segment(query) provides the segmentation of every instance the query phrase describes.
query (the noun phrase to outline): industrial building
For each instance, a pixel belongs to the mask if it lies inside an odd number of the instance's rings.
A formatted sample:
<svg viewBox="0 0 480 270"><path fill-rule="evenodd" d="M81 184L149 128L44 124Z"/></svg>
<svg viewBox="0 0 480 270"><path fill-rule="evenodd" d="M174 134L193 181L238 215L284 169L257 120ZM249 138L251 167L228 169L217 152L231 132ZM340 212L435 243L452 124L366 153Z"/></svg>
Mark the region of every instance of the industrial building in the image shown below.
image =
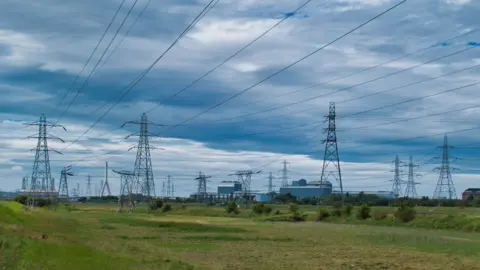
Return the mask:
<svg viewBox="0 0 480 270"><path fill-rule="evenodd" d="M350 196L357 196L361 193L363 193L365 195L374 195L380 198L390 199L394 198L394 196L393 192L389 191L344 191L344 194L348 194ZM336 194L340 194L340 191L335 191L332 193Z"/></svg>
<svg viewBox="0 0 480 270"><path fill-rule="evenodd" d="M307 182L304 178L300 180L292 182L292 185L280 188L280 195L290 194L298 199L309 197L324 197L332 194L332 183L328 181L323 182L317 181Z"/></svg>
<svg viewBox="0 0 480 270"><path fill-rule="evenodd" d="M240 182L236 181L223 181L218 185L217 189L217 193L219 197L227 196L231 196L235 193L241 192L242 190L242 185Z"/></svg>
<svg viewBox="0 0 480 270"><path fill-rule="evenodd" d="M468 200L471 195L474 199L476 196L480 196L480 188L467 188L462 194L462 200Z"/></svg>

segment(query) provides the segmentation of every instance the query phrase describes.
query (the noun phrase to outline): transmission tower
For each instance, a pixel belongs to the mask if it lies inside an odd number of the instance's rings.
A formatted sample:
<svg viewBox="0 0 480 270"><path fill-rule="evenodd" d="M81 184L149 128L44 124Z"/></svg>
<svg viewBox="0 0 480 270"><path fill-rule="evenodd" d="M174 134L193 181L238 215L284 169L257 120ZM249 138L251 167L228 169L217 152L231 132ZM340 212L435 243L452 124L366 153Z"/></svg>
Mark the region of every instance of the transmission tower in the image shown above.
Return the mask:
<svg viewBox="0 0 480 270"><path fill-rule="evenodd" d="M270 172L268 178L268 193L272 193L274 191L273 188L274 188L273 181L275 178L272 173L273 172ZM282 183L283 185L283 182Z"/></svg>
<svg viewBox="0 0 480 270"><path fill-rule="evenodd" d="M167 197L170 197L171 195L171 177L169 174L167 177Z"/></svg>
<svg viewBox="0 0 480 270"><path fill-rule="evenodd" d="M108 193L108 196L111 196L111 191L109 186L108 177L108 162L106 162L105 173L105 180L102 185L101 192L101 194L102 198L105 194L105 189Z"/></svg>
<svg viewBox="0 0 480 270"><path fill-rule="evenodd" d="M162 183L162 197L165 198L166 198L167 195L166 190L166 184L164 180Z"/></svg>
<svg viewBox="0 0 480 270"><path fill-rule="evenodd" d="M140 125L140 132L132 134L126 137L126 139L132 136L139 136L138 145L129 149L130 150L136 148L137 152L135 163L135 167L134 171L136 178L137 184L140 189L140 193L147 197L148 200L155 195L155 187L154 178L151 159L150 150L155 148L150 147L149 142L149 135L148 128L149 124L157 126L164 126L149 122L147 119L147 115L143 112L140 122L136 121L130 121L125 123L122 127L127 124L131 124Z"/></svg>
<svg viewBox="0 0 480 270"><path fill-rule="evenodd" d="M30 196L31 197L28 203L31 207L35 205L34 194L40 192L45 192L49 191L49 187L51 184L52 177L49 156L49 152L53 151L54 152L61 154L59 151L53 149L49 149L47 141L50 139L58 140L64 142L63 140L55 136L47 134L47 127L61 127L66 131L65 127L47 121L45 116L42 112L39 122L27 123L24 125L33 126L38 126L38 134L26 138L33 138L37 139L37 145L34 149L36 153L31 177Z"/></svg>
<svg viewBox="0 0 480 270"><path fill-rule="evenodd" d="M22 178L22 190L24 191L28 189L27 187L28 185L28 176L26 176Z"/></svg>
<svg viewBox="0 0 480 270"><path fill-rule="evenodd" d="M414 173L414 168L419 166L413 163L413 159L411 155L410 158L408 166L408 179L406 188L405 192L405 196L409 198L416 198L418 197L416 189L416 185L420 184L414 181L415 177L420 175Z"/></svg>
<svg viewBox="0 0 480 270"><path fill-rule="evenodd" d="M289 177L288 176L288 170L287 166L290 164L285 160L282 162L282 166L283 166L281 171L282 173L282 182L281 186L283 187L287 187L289 185L288 182Z"/></svg>
<svg viewBox="0 0 480 270"><path fill-rule="evenodd" d="M121 179L120 182L121 182L119 198L119 206L120 204L118 211L121 212L124 210L125 205L127 205L130 212L133 212L135 209L135 205L134 196L133 192L136 184L136 176L134 172L130 171L120 171L112 170L116 173L119 174Z"/></svg>
<svg viewBox="0 0 480 270"><path fill-rule="evenodd" d="M398 154L395 158L394 162L393 160L394 166L394 171L393 169L394 175L394 176L393 180L391 180L393 183L392 189L392 193L394 198L398 198L402 196L402 188L403 180L401 179L401 175L402 171L400 169L401 164L403 164L403 162L399 160Z"/></svg>
<svg viewBox="0 0 480 270"><path fill-rule="evenodd" d="M172 180L171 187L171 197L174 198L175 196L175 188L174 183Z"/></svg>
<svg viewBox="0 0 480 270"><path fill-rule="evenodd" d="M456 192L451 174L451 170L455 170L457 169L450 166L450 161L451 157L449 155L449 149L454 147L448 145L448 139L445 134L443 146L438 147L442 149L442 163L440 167L435 168L435 170L439 170L440 172L436 188L433 197L435 199L457 199Z"/></svg>
<svg viewBox="0 0 480 270"><path fill-rule="evenodd" d="M247 200L246 201L246 206L250 203L251 199L251 187L250 189L251 183L251 178L253 174L258 174L262 172L260 171L254 172L250 170L241 170L243 171L238 171L232 174L229 174L229 176L235 175L238 177L238 181L242 184L242 197Z"/></svg>
<svg viewBox="0 0 480 270"><path fill-rule="evenodd" d="M330 101L329 114L326 118L326 123L328 120L328 127L324 130L327 134L327 138L322 142L326 144L325 145L324 160L322 170L321 178L321 182L324 183L328 181L333 178L339 185L342 198L342 205L344 201L340 162L339 159L338 149L336 131L336 120L335 103ZM335 181L329 181L332 183Z"/></svg>
<svg viewBox="0 0 480 270"><path fill-rule="evenodd" d="M49 190L52 192L55 192L55 178L52 177Z"/></svg>
<svg viewBox="0 0 480 270"><path fill-rule="evenodd" d="M199 175L197 178L194 179L198 181L197 192L197 200L200 201L205 201L207 197L207 179L210 178L211 178L211 176L207 176L203 173L200 170Z"/></svg>
<svg viewBox="0 0 480 270"><path fill-rule="evenodd" d="M67 198L69 197L68 188L68 181L67 176L71 176L75 175L71 171L72 166L66 166L68 167L64 167L61 171L61 174L58 192L59 192L59 197L62 198Z"/></svg>
<svg viewBox="0 0 480 270"><path fill-rule="evenodd" d="M91 182L91 178L90 173L87 177L87 182L86 197L90 197L92 195Z"/></svg>

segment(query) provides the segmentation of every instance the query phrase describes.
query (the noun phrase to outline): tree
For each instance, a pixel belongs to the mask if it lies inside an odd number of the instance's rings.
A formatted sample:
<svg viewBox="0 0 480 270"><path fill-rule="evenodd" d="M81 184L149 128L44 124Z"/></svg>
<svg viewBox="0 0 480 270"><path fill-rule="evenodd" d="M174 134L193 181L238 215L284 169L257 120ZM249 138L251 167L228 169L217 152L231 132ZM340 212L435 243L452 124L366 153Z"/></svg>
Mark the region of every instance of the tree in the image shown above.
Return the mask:
<svg viewBox="0 0 480 270"><path fill-rule="evenodd" d="M364 204L358 210L356 214L357 219L362 220L364 220L370 218L370 212L371 210L369 206Z"/></svg>
<svg viewBox="0 0 480 270"><path fill-rule="evenodd" d="M395 218L403 222L409 222L415 219L416 215L416 211L415 211L414 207L410 206L406 204L402 204L395 212Z"/></svg>
<svg viewBox="0 0 480 270"><path fill-rule="evenodd" d="M226 208L227 214L232 215L230 214L235 214L235 215L239 214L240 210L239 212L238 206L235 201L234 202L233 200L228 203Z"/></svg>

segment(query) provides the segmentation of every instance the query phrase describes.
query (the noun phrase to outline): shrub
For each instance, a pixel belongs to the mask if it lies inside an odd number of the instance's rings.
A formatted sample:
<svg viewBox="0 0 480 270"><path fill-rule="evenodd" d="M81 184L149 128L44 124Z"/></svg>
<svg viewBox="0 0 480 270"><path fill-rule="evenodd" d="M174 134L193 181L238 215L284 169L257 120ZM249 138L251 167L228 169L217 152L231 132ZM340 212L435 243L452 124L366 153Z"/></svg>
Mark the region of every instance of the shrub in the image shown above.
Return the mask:
<svg viewBox="0 0 480 270"><path fill-rule="evenodd" d="M26 205L27 199L28 199L27 196L23 195L18 195L14 197L13 200L14 201L24 205Z"/></svg>
<svg viewBox="0 0 480 270"><path fill-rule="evenodd" d="M350 217L352 213L353 209L353 206L351 205L345 205L343 208L343 212L342 210L343 214L347 217Z"/></svg>
<svg viewBox="0 0 480 270"><path fill-rule="evenodd" d="M333 215L331 216L340 217L342 214L341 209L341 205L339 204L334 204L333 209L331 214Z"/></svg>
<svg viewBox="0 0 480 270"><path fill-rule="evenodd" d="M387 218L388 217L388 213L387 212L382 210L377 209L373 211L373 218L376 220L383 220Z"/></svg>
<svg viewBox="0 0 480 270"><path fill-rule="evenodd" d="M172 208L170 204L165 204L163 207L162 211L165 212L169 212L173 209Z"/></svg>
<svg viewBox="0 0 480 270"><path fill-rule="evenodd" d="M274 215L281 215L281 214L280 210L276 210L274 213Z"/></svg>
<svg viewBox="0 0 480 270"><path fill-rule="evenodd" d="M396 219L401 221L404 222L409 222L415 219L416 215L416 211L415 211L414 207L406 205L402 205L396 210L395 214L394 214Z"/></svg>
<svg viewBox="0 0 480 270"><path fill-rule="evenodd" d="M149 209L151 210L155 210L159 209L163 207L163 201L159 199L157 199L150 202Z"/></svg>
<svg viewBox="0 0 480 270"><path fill-rule="evenodd" d="M316 221L321 221L326 220L329 216L330 218L330 212L325 208L321 208L318 212L317 216Z"/></svg>
<svg viewBox="0 0 480 270"><path fill-rule="evenodd" d="M268 206L263 203L258 203L253 206L252 211L256 214L269 214L271 213L273 209L269 206Z"/></svg>
<svg viewBox="0 0 480 270"><path fill-rule="evenodd" d="M263 212L263 208L264 210L265 204L263 203L258 203L254 205L252 209L252 211L256 214L262 214Z"/></svg>
<svg viewBox="0 0 480 270"><path fill-rule="evenodd" d="M232 214L239 214L240 210L239 212L238 206L235 201L230 201L227 205L226 210L229 215Z"/></svg>
<svg viewBox="0 0 480 270"><path fill-rule="evenodd" d="M371 209L370 207L364 204L358 210L356 214L356 218L360 220L364 220L369 218L370 217L370 213Z"/></svg>
<svg viewBox="0 0 480 270"><path fill-rule="evenodd" d="M295 222L300 221L305 221L306 217L307 216L304 216L300 215L299 209L298 205L294 203L290 203L289 207L290 217L291 215L291 220Z"/></svg>

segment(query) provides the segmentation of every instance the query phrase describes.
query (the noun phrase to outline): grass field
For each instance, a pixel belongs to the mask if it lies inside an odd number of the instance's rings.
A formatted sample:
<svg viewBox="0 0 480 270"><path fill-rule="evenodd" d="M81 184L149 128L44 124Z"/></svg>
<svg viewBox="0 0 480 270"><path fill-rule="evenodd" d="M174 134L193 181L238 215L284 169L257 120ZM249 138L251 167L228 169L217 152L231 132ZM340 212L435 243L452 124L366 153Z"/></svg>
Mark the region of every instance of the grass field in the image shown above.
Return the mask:
<svg viewBox="0 0 480 270"><path fill-rule="evenodd" d="M66 269L277 269L471 269L480 264L480 234L472 232L428 230L415 228L306 222L296 223L265 222L253 217L245 211L237 217L226 217L222 208L210 208L188 205L186 209L173 211L167 214L161 213L148 214L140 209L136 214L116 213L116 205L76 205L75 212L60 208L55 211L44 209L24 210L21 205L14 203L0 203L0 269L26 269L31 270ZM466 214L473 216L479 215L478 209L464 209ZM316 212L316 207L302 207L303 212ZM434 211L451 211L438 208ZM282 212L285 206L277 206Z"/></svg>

